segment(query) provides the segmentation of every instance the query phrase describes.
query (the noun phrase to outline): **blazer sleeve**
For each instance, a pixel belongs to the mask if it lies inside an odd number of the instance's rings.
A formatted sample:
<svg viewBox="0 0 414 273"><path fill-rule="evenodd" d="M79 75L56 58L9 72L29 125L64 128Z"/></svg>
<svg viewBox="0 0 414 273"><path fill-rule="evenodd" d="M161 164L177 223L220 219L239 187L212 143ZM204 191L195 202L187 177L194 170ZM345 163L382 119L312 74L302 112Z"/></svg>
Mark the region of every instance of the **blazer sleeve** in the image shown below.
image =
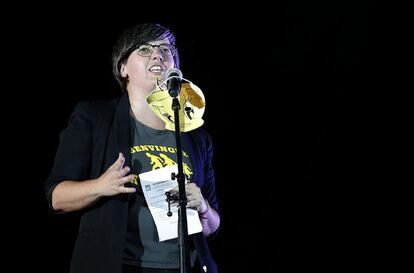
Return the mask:
<svg viewBox="0 0 414 273"><path fill-rule="evenodd" d="M55 187L61 182L67 180L81 181L89 178L91 164L92 146L92 108L90 102L79 102L72 113L69 120L68 125L60 134L59 144L53 165L48 177L44 183L44 190L50 209L52 209L52 193Z"/></svg>
<svg viewBox="0 0 414 273"><path fill-rule="evenodd" d="M207 132L203 130L203 135L202 140L203 138L204 158L204 164L203 168L204 176L204 184L201 190L202 190L203 195L208 201L211 207L212 207L219 213L219 209L216 189L216 185L215 174L213 166L213 151L214 151L212 142L211 138Z"/></svg>

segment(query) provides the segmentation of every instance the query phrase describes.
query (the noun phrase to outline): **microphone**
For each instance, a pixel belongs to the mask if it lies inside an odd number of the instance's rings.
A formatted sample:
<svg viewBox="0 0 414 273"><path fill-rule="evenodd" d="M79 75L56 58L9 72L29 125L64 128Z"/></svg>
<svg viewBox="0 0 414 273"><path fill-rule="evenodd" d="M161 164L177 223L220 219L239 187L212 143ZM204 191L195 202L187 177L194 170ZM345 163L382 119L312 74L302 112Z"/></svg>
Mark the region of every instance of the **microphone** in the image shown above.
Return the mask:
<svg viewBox="0 0 414 273"><path fill-rule="evenodd" d="M182 79L183 76L181 71L177 68L171 68L167 70L166 75L166 79L168 79L167 85L168 89L168 92L171 97L176 97L179 95L181 87L181 83Z"/></svg>

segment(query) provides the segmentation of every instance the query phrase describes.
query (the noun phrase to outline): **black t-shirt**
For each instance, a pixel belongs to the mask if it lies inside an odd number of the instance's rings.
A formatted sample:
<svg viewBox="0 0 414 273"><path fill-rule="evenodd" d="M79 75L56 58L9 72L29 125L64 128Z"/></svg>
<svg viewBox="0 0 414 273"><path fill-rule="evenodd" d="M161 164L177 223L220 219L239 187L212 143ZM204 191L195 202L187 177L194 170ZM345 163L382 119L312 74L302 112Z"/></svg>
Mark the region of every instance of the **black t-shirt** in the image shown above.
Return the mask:
<svg viewBox="0 0 414 273"><path fill-rule="evenodd" d="M158 236L155 224L152 217L139 184L137 194L131 194L129 201L129 212L127 236L124 259L124 263L141 267L158 268L179 268L179 254L178 250L177 239L173 239L160 242ZM131 118L134 131L134 136L133 147L131 147L132 164L130 173L137 174L176 164L176 148L174 132L166 130L157 130L149 127ZM183 162L184 172L188 180L191 180L192 174L192 166L188 154L183 150ZM191 257L195 257L194 250Z"/></svg>

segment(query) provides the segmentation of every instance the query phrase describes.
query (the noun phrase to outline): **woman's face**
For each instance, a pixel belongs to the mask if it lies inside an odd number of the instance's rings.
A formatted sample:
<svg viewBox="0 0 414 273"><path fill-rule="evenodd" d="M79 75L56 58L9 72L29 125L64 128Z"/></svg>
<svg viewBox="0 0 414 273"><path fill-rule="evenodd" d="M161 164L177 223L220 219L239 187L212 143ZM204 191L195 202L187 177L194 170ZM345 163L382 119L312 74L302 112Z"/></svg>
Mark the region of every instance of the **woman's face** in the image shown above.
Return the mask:
<svg viewBox="0 0 414 273"><path fill-rule="evenodd" d="M132 52L128 58L126 63L121 66L121 76L128 79L127 89L134 88L132 89L138 88L143 89L149 92L153 90L157 79L164 80L166 71L174 66L173 52L175 49L170 47L168 39L151 41L146 44L142 45Z"/></svg>

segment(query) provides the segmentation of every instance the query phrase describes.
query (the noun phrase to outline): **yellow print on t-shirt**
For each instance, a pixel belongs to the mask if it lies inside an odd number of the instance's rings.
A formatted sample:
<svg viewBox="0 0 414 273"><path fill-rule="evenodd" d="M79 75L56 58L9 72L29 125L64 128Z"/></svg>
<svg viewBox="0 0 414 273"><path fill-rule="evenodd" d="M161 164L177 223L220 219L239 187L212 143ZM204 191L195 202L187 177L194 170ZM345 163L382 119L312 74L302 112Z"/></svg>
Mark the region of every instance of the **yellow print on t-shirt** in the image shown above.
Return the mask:
<svg viewBox="0 0 414 273"><path fill-rule="evenodd" d="M160 153L159 156L154 155L148 152L147 151L146 155L150 160L150 162L152 166L152 170L158 169L163 167L176 165L177 163L166 155L167 154ZM193 173L190 167L184 161L183 163L183 171L186 177L189 178L191 177Z"/></svg>
<svg viewBox="0 0 414 273"><path fill-rule="evenodd" d="M175 153L177 152L176 148L164 146L156 145L136 145L131 148L131 154L137 153L140 152L154 152ZM187 153L184 150L182 153L184 157L189 157Z"/></svg>

